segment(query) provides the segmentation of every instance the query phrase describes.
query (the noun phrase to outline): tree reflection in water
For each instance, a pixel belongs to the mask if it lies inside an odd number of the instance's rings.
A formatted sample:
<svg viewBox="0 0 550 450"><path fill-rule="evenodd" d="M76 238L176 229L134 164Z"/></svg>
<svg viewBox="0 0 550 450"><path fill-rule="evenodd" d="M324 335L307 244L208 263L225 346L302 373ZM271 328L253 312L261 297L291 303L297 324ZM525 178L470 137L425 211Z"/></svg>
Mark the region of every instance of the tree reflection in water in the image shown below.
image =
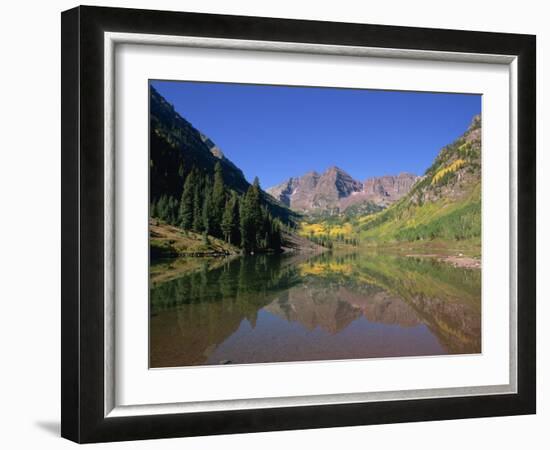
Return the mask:
<svg viewBox="0 0 550 450"><path fill-rule="evenodd" d="M325 253L314 256L296 256L262 255L232 259L191 259L170 261L152 268L150 299L151 304L150 367L165 367L228 363L250 363L403 356L479 353L481 349L481 274L479 270L461 269L430 260L365 253L338 254Z"/></svg>

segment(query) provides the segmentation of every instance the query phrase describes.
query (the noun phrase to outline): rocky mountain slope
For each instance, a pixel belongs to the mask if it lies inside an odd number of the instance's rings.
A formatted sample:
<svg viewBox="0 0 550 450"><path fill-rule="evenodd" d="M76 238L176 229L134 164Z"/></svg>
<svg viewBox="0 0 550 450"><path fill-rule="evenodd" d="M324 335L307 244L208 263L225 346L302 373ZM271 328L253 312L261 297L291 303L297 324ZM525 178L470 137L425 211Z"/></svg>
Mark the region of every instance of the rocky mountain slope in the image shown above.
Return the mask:
<svg viewBox="0 0 550 450"><path fill-rule="evenodd" d="M410 241L440 238L447 240L480 239L481 231L481 116L476 115L465 133L452 143L441 150L433 163L405 196L382 212L363 218L359 226L359 230L363 239L379 242L386 240L406 240Z"/></svg>
<svg viewBox="0 0 550 450"><path fill-rule="evenodd" d="M362 191L341 200L340 206L343 211L347 210L350 206L365 202L369 202L379 206L386 207L400 199L408 193L419 177L413 174L407 173L402 173L396 176L389 175L378 177L369 178L362 183Z"/></svg>
<svg viewBox="0 0 550 450"><path fill-rule="evenodd" d="M366 179L363 183L354 179L342 169L332 166L321 174L314 171L298 177L293 177L278 185L266 190L275 198L293 210L307 213L318 212L327 212L334 213L343 212L351 206L368 203L379 206L385 207L395 202L408 193L413 184L417 181L418 177L412 174L405 173L395 176L386 176Z"/></svg>

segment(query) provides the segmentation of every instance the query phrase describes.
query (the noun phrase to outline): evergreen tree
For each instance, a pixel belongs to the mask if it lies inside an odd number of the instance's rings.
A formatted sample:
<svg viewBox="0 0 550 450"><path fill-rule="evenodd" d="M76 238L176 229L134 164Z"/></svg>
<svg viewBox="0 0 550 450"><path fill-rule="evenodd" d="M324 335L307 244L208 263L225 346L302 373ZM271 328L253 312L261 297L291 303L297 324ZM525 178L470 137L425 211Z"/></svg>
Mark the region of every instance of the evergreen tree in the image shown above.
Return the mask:
<svg viewBox="0 0 550 450"><path fill-rule="evenodd" d="M204 193L202 211L203 229L205 234L209 234L211 229L211 191L208 181L205 186Z"/></svg>
<svg viewBox="0 0 550 450"><path fill-rule="evenodd" d="M262 237L258 244L260 248L271 249L272 241L271 243L272 233L272 218L268 211L266 207L262 207L261 210L262 221L260 231L258 234Z"/></svg>
<svg viewBox="0 0 550 450"><path fill-rule="evenodd" d="M241 203L240 216L241 247L246 251L252 252L259 248L259 242L263 237L261 233L262 229L262 214L259 181L256 176L253 183L248 189Z"/></svg>
<svg viewBox="0 0 550 450"><path fill-rule="evenodd" d="M167 215L166 220L169 224L173 225L177 225L178 209L178 203L176 199L172 196L168 196L167 207Z"/></svg>
<svg viewBox="0 0 550 450"><path fill-rule="evenodd" d="M196 179L196 173L195 169L192 169L185 179L184 185L180 202L178 222L181 228L185 230L191 229L193 225L194 203L194 194Z"/></svg>
<svg viewBox="0 0 550 450"><path fill-rule="evenodd" d="M167 199L165 195L164 194L160 196L160 197L157 204L157 208L158 216L161 220L166 221L168 214L167 203Z"/></svg>
<svg viewBox="0 0 550 450"><path fill-rule="evenodd" d="M200 233L203 229L203 224L202 205L203 201L201 197L202 184L197 175L197 180L194 187L193 204L193 222L192 229L196 232Z"/></svg>
<svg viewBox="0 0 550 450"><path fill-rule="evenodd" d="M241 246L246 252L254 251L255 247L255 239L256 231L254 225L252 210L252 186L250 186L241 203L240 208L240 224Z"/></svg>
<svg viewBox="0 0 550 450"><path fill-rule="evenodd" d="M258 177L255 177L252 185L246 195L249 196L250 210L252 226L255 234L254 241L254 249L259 247L260 240L262 240L264 236L263 231L263 213L261 205L261 195L259 181Z"/></svg>
<svg viewBox="0 0 550 450"><path fill-rule="evenodd" d="M214 181L212 191L211 212L210 216L211 220L211 234L221 237L221 224L224 211L224 206L226 202L226 193L223 178L222 167L219 161L215 163L214 176Z"/></svg>
<svg viewBox="0 0 550 450"><path fill-rule="evenodd" d="M235 204L233 212L234 216L234 223L232 240L233 244L238 246L241 245L240 221L240 213L241 207L242 199L243 198L234 193Z"/></svg>
<svg viewBox="0 0 550 450"><path fill-rule="evenodd" d="M221 229L223 233L225 240L230 243L235 243L235 234L239 224L238 219L238 199L236 194L233 191L231 196L226 202L222 218L221 225Z"/></svg>

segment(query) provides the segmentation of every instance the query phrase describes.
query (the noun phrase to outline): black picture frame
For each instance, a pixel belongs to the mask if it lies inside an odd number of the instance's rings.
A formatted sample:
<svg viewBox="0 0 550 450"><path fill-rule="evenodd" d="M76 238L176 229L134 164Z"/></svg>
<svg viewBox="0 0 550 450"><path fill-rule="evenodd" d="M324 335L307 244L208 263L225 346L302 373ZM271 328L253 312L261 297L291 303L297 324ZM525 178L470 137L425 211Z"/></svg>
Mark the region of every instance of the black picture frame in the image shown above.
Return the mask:
<svg viewBox="0 0 550 450"><path fill-rule="evenodd" d="M535 138L536 96L536 37L527 35L417 28L174 12L80 6L62 13L62 324L62 436L79 443L344 426L528 414L536 412L536 276L535 221L536 203ZM104 414L104 161L104 35L106 31L273 41L504 55L517 55L518 242L517 247L517 358L518 388L516 394L488 395L325 405L106 418Z"/></svg>

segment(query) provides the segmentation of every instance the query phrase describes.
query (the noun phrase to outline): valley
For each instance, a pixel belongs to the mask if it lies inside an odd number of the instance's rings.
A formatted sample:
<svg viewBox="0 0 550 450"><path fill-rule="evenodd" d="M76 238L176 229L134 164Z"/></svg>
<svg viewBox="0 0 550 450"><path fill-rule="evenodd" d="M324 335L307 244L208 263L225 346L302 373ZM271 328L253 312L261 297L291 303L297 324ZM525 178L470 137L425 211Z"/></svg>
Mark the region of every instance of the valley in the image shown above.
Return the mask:
<svg viewBox="0 0 550 450"><path fill-rule="evenodd" d="M150 367L235 364L480 353L481 342L481 116L474 115L468 127L455 134L417 174L399 158L396 171L355 178L338 165L349 167L340 152L348 156L359 149L326 146L324 168L316 160L318 146L313 151L311 160L302 161L301 170L295 169L293 158L278 160L277 148L252 147L241 149L262 134L247 123L237 123L232 130L222 117L222 135L239 137L228 152L179 114L175 107L151 85L150 90L149 290L150 310ZM393 157L389 152L364 150L366 162ZM269 180L270 187L264 187L252 167ZM271 122L271 133L282 132ZM331 130L341 138L344 130ZM239 154L241 159L231 160L229 156ZM309 137L319 132L316 124ZM248 164L250 158L262 163ZM258 101L249 106L259 108Z"/></svg>
<svg viewBox="0 0 550 450"><path fill-rule="evenodd" d="M336 235L342 242L342 236L368 248L402 248L406 253L414 248L416 253L424 247L438 248L438 252L448 253L455 250L457 256L464 254L477 258L481 256L481 122L480 117L476 116L464 134L441 150L431 166L407 190L403 189L400 196L387 203L384 208L366 213L353 214L346 210L320 220L313 218L305 221L300 230L304 235L311 234L320 239L326 238L333 241Z"/></svg>
<svg viewBox="0 0 550 450"><path fill-rule="evenodd" d="M151 258L171 256L206 256L264 252L315 251L352 248L399 250L403 253L428 254L480 257L481 247L481 117L475 116L467 130L453 142L441 149L431 166L421 176L405 172L395 175L383 175L358 181L337 166L331 166L321 173L314 171L291 177L274 186L263 190L257 177L251 185L242 172L213 141L186 121L155 89L151 87L151 219L157 224L151 227ZM171 238L162 234L168 230ZM183 238L176 232L182 230Z"/></svg>

